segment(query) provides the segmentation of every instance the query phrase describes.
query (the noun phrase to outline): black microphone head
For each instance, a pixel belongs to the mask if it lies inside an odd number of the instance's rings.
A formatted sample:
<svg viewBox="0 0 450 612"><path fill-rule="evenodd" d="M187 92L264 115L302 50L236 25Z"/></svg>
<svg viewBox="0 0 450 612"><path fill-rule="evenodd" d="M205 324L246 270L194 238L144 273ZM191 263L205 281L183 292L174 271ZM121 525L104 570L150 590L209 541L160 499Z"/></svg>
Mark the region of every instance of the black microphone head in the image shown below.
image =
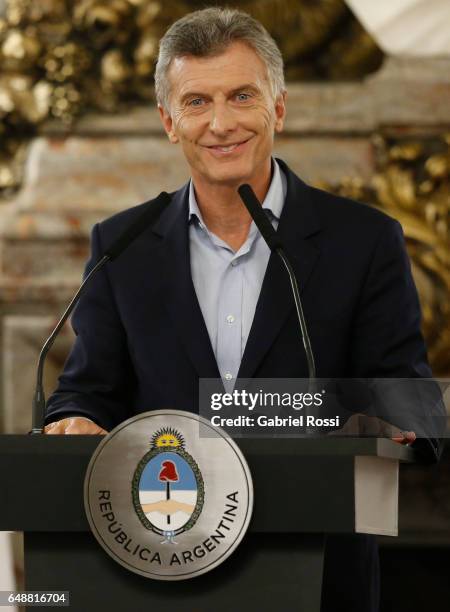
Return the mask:
<svg viewBox="0 0 450 612"><path fill-rule="evenodd" d="M271 250L282 248L282 242L267 216L252 188L249 184L243 184L238 188L238 192L242 200L259 230L261 234Z"/></svg>
<svg viewBox="0 0 450 612"><path fill-rule="evenodd" d="M154 223L171 200L171 197L166 192L162 192L155 199L149 202L142 213L113 243L109 248L105 250L105 254L111 261L121 254L124 249L134 240L150 225Z"/></svg>

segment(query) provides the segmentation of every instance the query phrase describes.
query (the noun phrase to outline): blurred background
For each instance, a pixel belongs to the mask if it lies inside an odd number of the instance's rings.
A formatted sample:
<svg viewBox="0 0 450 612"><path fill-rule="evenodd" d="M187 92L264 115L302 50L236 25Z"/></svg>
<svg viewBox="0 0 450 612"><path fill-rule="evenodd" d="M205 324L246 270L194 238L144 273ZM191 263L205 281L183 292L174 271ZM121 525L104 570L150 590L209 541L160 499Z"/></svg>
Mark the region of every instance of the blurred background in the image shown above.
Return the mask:
<svg viewBox="0 0 450 612"><path fill-rule="evenodd" d="M98 220L148 199L163 190L176 190L189 176L179 148L170 146L161 128L154 102L153 73L159 38L175 19L206 4L196 0L172 0L167 3L149 0L0 0L0 433L24 433L29 430L35 366L40 347L78 285L88 252L90 227ZM240 7L259 19L272 34L284 54L288 87L288 114L285 132L277 138L276 151L306 182L379 207L402 223L423 310L423 327L435 376L450 377L450 0L228 0L227 5ZM382 541L383 612L421 609L426 605L450 603L450 487L449 464L446 452L439 468L406 468L401 475L400 538ZM21 578L21 537L0 533L0 591ZM53 388L73 337L68 326L49 357L46 373L47 393Z"/></svg>

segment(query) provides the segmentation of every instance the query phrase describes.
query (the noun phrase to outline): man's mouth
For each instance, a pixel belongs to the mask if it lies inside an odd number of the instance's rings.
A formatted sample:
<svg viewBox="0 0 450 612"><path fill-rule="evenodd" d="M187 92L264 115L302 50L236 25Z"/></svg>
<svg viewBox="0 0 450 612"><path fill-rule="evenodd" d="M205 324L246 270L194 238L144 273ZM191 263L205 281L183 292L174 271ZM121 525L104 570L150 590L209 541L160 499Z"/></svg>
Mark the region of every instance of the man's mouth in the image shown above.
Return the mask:
<svg viewBox="0 0 450 612"><path fill-rule="evenodd" d="M220 152L224 153L228 153L232 151L245 144L249 139L236 143L232 143L227 145L207 145L206 147L211 150Z"/></svg>

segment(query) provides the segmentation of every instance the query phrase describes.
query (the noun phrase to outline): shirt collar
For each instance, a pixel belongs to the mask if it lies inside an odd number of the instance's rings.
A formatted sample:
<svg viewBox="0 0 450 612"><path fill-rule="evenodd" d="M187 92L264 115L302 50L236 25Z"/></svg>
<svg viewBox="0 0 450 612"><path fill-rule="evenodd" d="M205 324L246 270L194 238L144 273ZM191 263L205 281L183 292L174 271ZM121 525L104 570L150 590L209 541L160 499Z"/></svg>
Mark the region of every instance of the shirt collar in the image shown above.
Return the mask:
<svg viewBox="0 0 450 612"><path fill-rule="evenodd" d="M269 189L263 202L262 207L270 212L273 219L279 220L283 208L287 190L287 182L285 176L276 160L272 157L272 163L273 173ZM189 221L191 222L193 218L197 218L201 225L205 225L196 199L194 186L191 178L189 188Z"/></svg>

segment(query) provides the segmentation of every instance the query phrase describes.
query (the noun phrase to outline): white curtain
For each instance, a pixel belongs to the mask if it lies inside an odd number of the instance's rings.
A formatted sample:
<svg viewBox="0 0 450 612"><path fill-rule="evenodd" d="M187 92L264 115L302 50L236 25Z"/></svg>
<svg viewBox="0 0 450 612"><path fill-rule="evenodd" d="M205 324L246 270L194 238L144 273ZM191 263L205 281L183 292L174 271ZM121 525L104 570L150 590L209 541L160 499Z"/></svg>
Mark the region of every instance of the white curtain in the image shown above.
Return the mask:
<svg viewBox="0 0 450 612"><path fill-rule="evenodd" d="M420 57L441 56L450 56L450 0L345 0L348 6L384 52L390 55L396 55Z"/></svg>

